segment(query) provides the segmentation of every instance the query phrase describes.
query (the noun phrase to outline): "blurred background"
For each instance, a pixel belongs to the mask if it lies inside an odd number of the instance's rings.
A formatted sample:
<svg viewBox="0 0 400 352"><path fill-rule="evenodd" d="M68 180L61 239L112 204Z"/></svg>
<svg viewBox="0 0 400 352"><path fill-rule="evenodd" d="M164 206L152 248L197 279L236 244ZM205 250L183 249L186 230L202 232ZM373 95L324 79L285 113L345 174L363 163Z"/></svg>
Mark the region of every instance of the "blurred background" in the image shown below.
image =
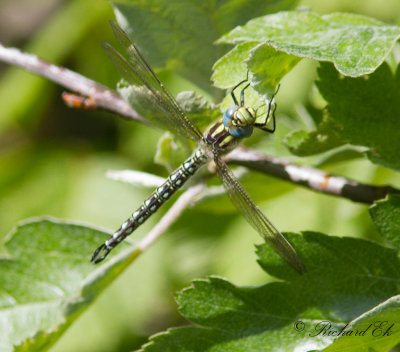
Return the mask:
<svg viewBox="0 0 400 352"><path fill-rule="evenodd" d="M138 188L107 179L104 172L109 169L133 169L166 176L168 171L154 163L157 142L162 133L140 124L125 121L110 113L73 110L66 107L60 97L63 89L53 83L17 68L0 63L0 238L6 236L18 222L24 219L44 215L84 222L115 230L152 190ZM263 284L270 279L256 264L254 245L263 241L232 208L222 209L212 201L188 209L164 236L108 288L65 334L50 351L127 351L138 349L151 334L186 323L177 312L174 293L190 284L191 280L213 274L222 276L239 285ZM110 3L98 0L0 0L0 41L3 45L18 47L113 88L120 77L100 47L101 40L115 43L107 21L114 17ZM380 240L369 218L366 206L312 192L263 175L251 174L243 181L251 194L257 193L260 206L276 226L283 231L313 230L340 236L352 236ZM278 98L278 133L271 138L259 138L254 141L258 149L279 156L290 156L281 143L282 138L296 127L296 120L303 108L314 96L315 63L303 60L282 82ZM390 24L400 24L400 2L396 0L379 1L375 0L333 0L329 1L305 0L299 4L321 14L342 11L367 15ZM350 177L360 181L381 184L390 183L400 188L400 183L392 172L372 165L363 158L331 162L323 166L325 170ZM161 76L173 93L196 88L172 72L162 71ZM136 239L146 233L161 215L163 211L136 233Z"/></svg>

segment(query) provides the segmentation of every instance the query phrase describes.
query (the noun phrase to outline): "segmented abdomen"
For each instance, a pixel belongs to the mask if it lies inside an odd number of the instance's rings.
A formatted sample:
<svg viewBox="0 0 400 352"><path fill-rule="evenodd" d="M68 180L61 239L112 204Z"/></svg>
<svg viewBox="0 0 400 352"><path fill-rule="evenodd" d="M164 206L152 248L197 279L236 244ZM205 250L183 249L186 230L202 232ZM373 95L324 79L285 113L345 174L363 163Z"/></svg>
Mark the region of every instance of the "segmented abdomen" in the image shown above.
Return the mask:
<svg viewBox="0 0 400 352"><path fill-rule="evenodd" d="M151 195L121 226L119 230L114 233L105 243L106 249L112 249L141 225L154 213L158 210L160 206L174 194L203 164L207 162L207 158L201 150L198 150L183 163L172 173L170 175L165 182L154 191Z"/></svg>

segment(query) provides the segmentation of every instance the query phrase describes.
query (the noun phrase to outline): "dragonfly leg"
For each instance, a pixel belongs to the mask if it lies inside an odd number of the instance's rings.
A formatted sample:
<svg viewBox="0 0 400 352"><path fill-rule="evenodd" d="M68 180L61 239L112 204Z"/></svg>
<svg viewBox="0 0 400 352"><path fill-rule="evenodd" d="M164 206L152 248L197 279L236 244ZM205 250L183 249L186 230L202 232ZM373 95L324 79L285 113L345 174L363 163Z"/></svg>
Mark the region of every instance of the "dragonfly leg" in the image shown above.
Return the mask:
<svg viewBox="0 0 400 352"><path fill-rule="evenodd" d="M277 88L271 98L268 104L268 109L266 121L263 123L259 123L253 124L257 127L258 127L263 130L270 133L274 133L276 128L275 115L275 113L277 106L276 102L274 102L274 99L279 90L280 86L279 84ZM272 119L272 127L267 127L267 126L271 119Z"/></svg>
<svg viewBox="0 0 400 352"><path fill-rule="evenodd" d="M247 72L246 79L243 80L234 86L231 91L231 95L234 102L236 106L239 106L238 102L234 93L235 90L242 84L248 81L248 70ZM241 93L241 103L242 101L242 93L248 86L247 84L246 88L243 89ZM242 102L240 106L243 106L243 104Z"/></svg>
<svg viewBox="0 0 400 352"><path fill-rule="evenodd" d="M275 117L275 112L277 106L275 102L273 109L271 114L271 104L269 104L268 111L268 116L265 122L266 123L259 124L255 124L256 127L258 127L264 131L271 133L274 133L276 128ZM267 127L267 126L271 119L272 119L272 127Z"/></svg>
<svg viewBox="0 0 400 352"><path fill-rule="evenodd" d="M244 92L250 85L250 83L249 83L241 90L240 95L240 106L243 107L244 105Z"/></svg>

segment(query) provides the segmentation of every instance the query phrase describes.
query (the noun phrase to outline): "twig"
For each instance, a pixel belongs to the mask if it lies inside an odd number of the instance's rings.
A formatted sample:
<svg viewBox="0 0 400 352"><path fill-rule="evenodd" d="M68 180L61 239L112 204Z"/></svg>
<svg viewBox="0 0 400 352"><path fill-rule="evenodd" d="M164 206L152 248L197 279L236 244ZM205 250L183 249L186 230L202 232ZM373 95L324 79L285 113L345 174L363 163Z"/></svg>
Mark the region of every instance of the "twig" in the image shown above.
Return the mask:
<svg viewBox="0 0 400 352"><path fill-rule="evenodd" d="M365 184L339 176L331 175L323 171L310 167L287 162L244 147L238 147L226 157L226 161L230 163L244 166L288 181L319 192L347 198L356 202L372 204L375 200L384 198L388 193L400 194L400 190L394 188L390 186L376 186ZM122 98L118 93L104 86L74 72L47 62L32 54L24 53L17 49L4 47L0 43L0 60L19 66L45 77L67 88L81 96L88 97L88 101L73 94L67 94L63 97L69 105L84 108L98 107L115 113L127 119L138 121L153 126L153 125L134 111Z"/></svg>
<svg viewBox="0 0 400 352"><path fill-rule="evenodd" d="M105 86L67 69L50 63L32 54L24 53L15 48L9 48L5 47L0 44L0 60L11 64L19 66L46 78L82 96L89 97L97 107L113 112L127 119L134 120L150 125L150 123L134 111L129 104L125 102L119 94Z"/></svg>
<svg viewBox="0 0 400 352"><path fill-rule="evenodd" d="M307 166L299 165L266 155L260 152L244 147L239 147L234 150L226 157L226 161L231 164L241 165L249 168L302 186L313 190L319 192L346 198L356 202L372 204L375 201L383 198L389 194L400 194L400 190L387 185L383 186L376 186L362 183L340 176L329 174L321 170Z"/></svg>

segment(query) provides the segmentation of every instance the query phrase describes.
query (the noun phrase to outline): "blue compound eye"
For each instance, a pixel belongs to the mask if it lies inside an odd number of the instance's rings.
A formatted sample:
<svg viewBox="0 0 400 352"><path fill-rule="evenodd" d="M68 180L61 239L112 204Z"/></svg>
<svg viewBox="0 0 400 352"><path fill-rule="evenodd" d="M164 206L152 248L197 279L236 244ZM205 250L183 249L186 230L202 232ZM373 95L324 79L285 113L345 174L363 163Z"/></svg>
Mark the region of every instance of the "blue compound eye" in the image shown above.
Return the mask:
<svg viewBox="0 0 400 352"><path fill-rule="evenodd" d="M244 138L248 137L252 134L253 130L253 126L248 126L242 127L236 126L238 127L229 128L229 134L236 138Z"/></svg>
<svg viewBox="0 0 400 352"><path fill-rule="evenodd" d="M232 106L225 110L225 111L223 115L223 122L224 126L229 128L231 124L229 123L232 121L234 113L239 109L239 107L235 105L236 106Z"/></svg>

